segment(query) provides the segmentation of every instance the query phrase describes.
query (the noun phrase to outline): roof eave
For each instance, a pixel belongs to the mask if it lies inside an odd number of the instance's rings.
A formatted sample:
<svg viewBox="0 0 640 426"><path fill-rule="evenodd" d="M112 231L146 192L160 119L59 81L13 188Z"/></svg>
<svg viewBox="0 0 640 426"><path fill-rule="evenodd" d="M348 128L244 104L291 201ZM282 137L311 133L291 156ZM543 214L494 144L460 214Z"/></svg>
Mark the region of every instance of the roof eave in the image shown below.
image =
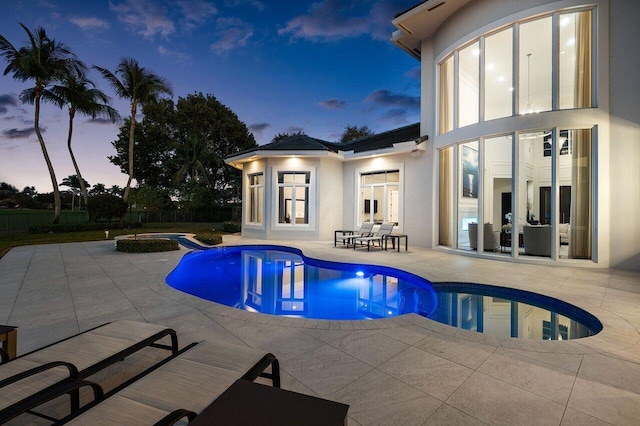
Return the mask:
<svg viewBox="0 0 640 426"><path fill-rule="evenodd" d="M355 152L353 151L339 151L344 157L344 161L352 161L375 157L387 156L400 154L413 153L417 151L424 151L424 145L421 144L422 138L419 139L396 143L393 144L393 146L376 150Z"/></svg>
<svg viewBox="0 0 640 426"><path fill-rule="evenodd" d="M242 164L266 158L300 157L311 158L331 158L342 159L342 156L338 153L327 150L258 150L226 158L225 163L239 169L243 169Z"/></svg>
<svg viewBox="0 0 640 426"><path fill-rule="evenodd" d="M391 41L404 50L412 56L419 59L421 55L421 41L432 36L442 23L464 6L472 0L429 0L421 3L394 18L392 23L398 30L393 33Z"/></svg>

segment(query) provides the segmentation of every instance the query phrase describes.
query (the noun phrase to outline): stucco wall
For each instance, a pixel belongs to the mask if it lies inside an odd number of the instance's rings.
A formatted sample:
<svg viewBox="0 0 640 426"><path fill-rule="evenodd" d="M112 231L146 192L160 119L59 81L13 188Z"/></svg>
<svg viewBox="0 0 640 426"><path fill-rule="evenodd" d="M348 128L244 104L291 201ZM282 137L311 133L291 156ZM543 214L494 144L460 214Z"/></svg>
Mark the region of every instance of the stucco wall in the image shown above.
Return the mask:
<svg viewBox="0 0 640 426"><path fill-rule="evenodd" d="M610 99L610 201L611 219L610 258L611 266L623 268L640 270L640 79L637 74L640 69L640 56L638 52L637 42L640 38L640 1L612 0L610 4Z"/></svg>
<svg viewBox="0 0 640 426"><path fill-rule="evenodd" d="M343 228L342 202L343 198L343 167L342 162L334 159L324 158L320 160L318 176L319 191L318 194L319 203L318 207L319 227L319 240L332 240L334 237L334 230Z"/></svg>
<svg viewBox="0 0 640 426"><path fill-rule="evenodd" d="M552 127L556 125L579 127L597 126L597 142L594 161L598 171L594 184L594 194L597 201L594 233L598 246L593 258L603 267L610 266L640 270L640 148L640 80L635 75L640 66L640 59L634 46L635 41L640 39L640 2L623 0L597 0L593 2L577 0L550 1L546 0L529 0L525 3L506 0L477 0L461 9L437 30L432 39L422 40L422 120L422 133L430 135L433 146L431 155L435 156L439 147L484 135L497 134L519 129ZM435 64L445 53L465 42L486 32L519 19L556 9L595 3L598 7L596 80L598 97L596 108L581 110L568 110L523 117L511 117L477 124L442 135L436 135L437 94ZM428 166L433 169L433 202L437 202L437 162L433 161ZM434 217L433 226L437 225L437 217Z"/></svg>
<svg viewBox="0 0 640 426"><path fill-rule="evenodd" d="M432 194L431 181L430 152L422 152L420 156L412 156L407 153L345 162L343 166L344 189L343 206L343 221L345 229L354 229L358 227L356 214L358 210L356 203L358 198L357 189L357 179L360 171L377 171L388 170L399 167L402 171L402 178L401 187L403 202L399 220L400 226L393 232L401 232L409 235L409 244L415 246L430 247L432 240L433 206L430 201Z"/></svg>

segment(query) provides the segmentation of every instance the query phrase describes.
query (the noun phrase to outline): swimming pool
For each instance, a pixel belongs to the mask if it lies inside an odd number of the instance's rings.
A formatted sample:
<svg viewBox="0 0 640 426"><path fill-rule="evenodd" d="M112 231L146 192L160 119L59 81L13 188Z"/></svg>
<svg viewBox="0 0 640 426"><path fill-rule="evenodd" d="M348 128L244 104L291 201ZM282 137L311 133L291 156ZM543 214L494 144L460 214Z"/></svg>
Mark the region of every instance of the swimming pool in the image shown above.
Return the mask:
<svg viewBox="0 0 640 426"><path fill-rule="evenodd" d="M526 291L468 283L433 283L414 274L390 267L332 262L305 257L300 250L281 246L254 245L223 247L187 253L166 280L171 287L192 295L239 309L267 314L317 319L342 320L357 320L387 318L412 312L449 325L499 336L554 340L566 340L594 335L602 329L600 321L588 312L562 301Z"/></svg>

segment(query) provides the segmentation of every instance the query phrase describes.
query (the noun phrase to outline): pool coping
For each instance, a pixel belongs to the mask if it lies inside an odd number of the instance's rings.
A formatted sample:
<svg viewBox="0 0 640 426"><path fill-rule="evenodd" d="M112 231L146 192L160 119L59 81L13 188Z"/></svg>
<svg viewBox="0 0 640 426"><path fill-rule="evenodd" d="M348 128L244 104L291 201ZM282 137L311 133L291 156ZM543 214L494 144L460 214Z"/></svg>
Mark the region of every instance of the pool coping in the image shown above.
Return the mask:
<svg viewBox="0 0 640 426"><path fill-rule="evenodd" d="M417 326L448 337L491 346L535 352L566 354L579 354L612 353L633 347L640 341L640 332L627 321L604 309L587 303L580 299L536 291L534 293L561 300L576 306L590 313L599 319L603 326L603 330L593 336L565 341L550 341L504 337L462 329L437 322L414 313L406 314L391 318L364 320L331 320L294 318L241 310L184 293L171 287L165 281L164 285L180 295L181 302L185 302L184 297L198 309L235 319L258 324L307 329L346 330L370 330L389 329L408 326ZM252 244L296 248L304 253L304 248L296 247L296 242L289 242L289 246L272 242ZM517 286L510 287L493 283L486 283L491 286L531 291ZM248 245L244 243L224 243L216 247ZM432 280L414 271L407 271L423 277ZM315 258L315 256L305 254L305 256ZM382 265L397 268L391 265ZM212 304L204 307L203 304Z"/></svg>

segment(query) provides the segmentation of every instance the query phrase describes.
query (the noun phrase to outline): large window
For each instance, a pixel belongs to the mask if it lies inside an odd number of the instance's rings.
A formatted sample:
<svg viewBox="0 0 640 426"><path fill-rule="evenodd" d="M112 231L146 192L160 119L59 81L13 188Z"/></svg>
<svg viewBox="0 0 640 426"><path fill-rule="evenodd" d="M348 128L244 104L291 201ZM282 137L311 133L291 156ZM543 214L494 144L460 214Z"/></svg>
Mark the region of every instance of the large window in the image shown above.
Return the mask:
<svg viewBox="0 0 640 426"><path fill-rule="evenodd" d="M478 223L479 170L478 142L474 141L459 145L458 180L458 242L458 248L475 249L477 240L473 242L473 226L469 226Z"/></svg>
<svg viewBox="0 0 640 426"><path fill-rule="evenodd" d="M460 50L459 55L458 90L458 126L461 127L476 123L479 119L479 59L480 53L479 46L479 42L476 42Z"/></svg>
<svg viewBox="0 0 640 426"><path fill-rule="evenodd" d="M507 256L546 258L592 259L593 219L594 204L593 195L593 129L572 129L553 128L482 138L478 141L465 142L439 150L439 245L469 250L488 251ZM518 154L513 163L514 149Z"/></svg>
<svg viewBox="0 0 640 426"><path fill-rule="evenodd" d="M520 25L519 50L519 114L532 114L552 110L552 17L548 17L527 22Z"/></svg>
<svg viewBox="0 0 640 426"><path fill-rule="evenodd" d="M390 222L394 223L398 226L399 220L401 199L400 198L400 174L399 170L390 170L377 172L361 173L360 178L360 223L369 222L379 223Z"/></svg>
<svg viewBox="0 0 640 426"><path fill-rule="evenodd" d="M485 47L484 51L485 67L484 92L485 93L484 116L485 121L512 115L513 107L513 58L513 28L509 28L485 37Z"/></svg>
<svg viewBox="0 0 640 426"><path fill-rule="evenodd" d="M311 172L287 171L277 173L278 199L278 223L296 225L309 224L309 195Z"/></svg>
<svg viewBox="0 0 640 426"><path fill-rule="evenodd" d="M591 10L558 12L520 22L481 37L450 53L439 63L438 129L440 134L479 122L517 115L523 115L561 109L587 108L592 106L592 84L593 30ZM483 63L483 73L479 68ZM514 81L514 69L517 73Z"/></svg>
<svg viewBox="0 0 640 426"><path fill-rule="evenodd" d="M249 181L247 215L247 222L251 224L263 224L264 194L264 173L256 173L248 176Z"/></svg>

